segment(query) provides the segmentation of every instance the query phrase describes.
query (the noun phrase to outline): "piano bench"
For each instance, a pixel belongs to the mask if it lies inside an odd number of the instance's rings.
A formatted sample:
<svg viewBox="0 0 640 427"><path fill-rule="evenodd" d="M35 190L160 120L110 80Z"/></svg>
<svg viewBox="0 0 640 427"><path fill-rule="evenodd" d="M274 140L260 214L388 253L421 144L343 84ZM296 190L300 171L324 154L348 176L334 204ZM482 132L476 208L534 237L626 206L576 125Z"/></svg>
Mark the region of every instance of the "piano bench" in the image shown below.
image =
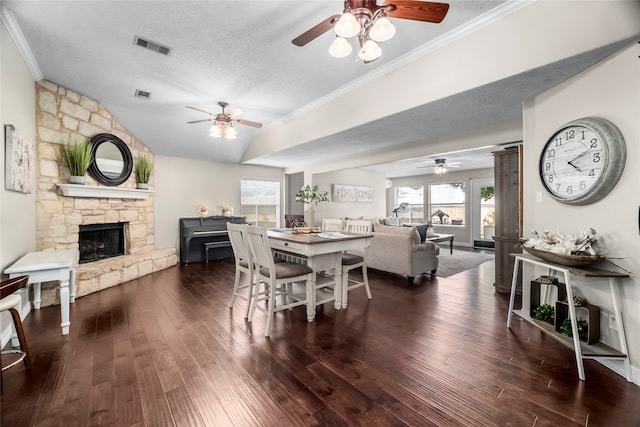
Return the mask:
<svg viewBox="0 0 640 427"><path fill-rule="evenodd" d="M230 241L224 241L220 242L205 242L202 244L203 248L205 262L208 263L209 259L209 250L211 249L222 248L227 248L231 247L231 245Z"/></svg>

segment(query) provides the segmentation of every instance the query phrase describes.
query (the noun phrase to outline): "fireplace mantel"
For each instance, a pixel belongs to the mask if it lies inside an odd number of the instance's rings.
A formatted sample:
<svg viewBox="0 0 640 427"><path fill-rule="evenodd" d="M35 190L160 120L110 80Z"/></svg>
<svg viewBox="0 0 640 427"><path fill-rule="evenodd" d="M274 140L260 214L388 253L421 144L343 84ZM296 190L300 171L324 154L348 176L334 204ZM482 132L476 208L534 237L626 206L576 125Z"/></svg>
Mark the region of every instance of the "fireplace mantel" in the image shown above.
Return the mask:
<svg viewBox="0 0 640 427"><path fill-rule="evenodd" d="M146 199L152 195L153 191L149 190L144 190L116 187L96 186L92 186L73 184L64 184L60 183L56 185L61 189L64 196L69 197L100 198L111 198L134 199Z"/></svg>

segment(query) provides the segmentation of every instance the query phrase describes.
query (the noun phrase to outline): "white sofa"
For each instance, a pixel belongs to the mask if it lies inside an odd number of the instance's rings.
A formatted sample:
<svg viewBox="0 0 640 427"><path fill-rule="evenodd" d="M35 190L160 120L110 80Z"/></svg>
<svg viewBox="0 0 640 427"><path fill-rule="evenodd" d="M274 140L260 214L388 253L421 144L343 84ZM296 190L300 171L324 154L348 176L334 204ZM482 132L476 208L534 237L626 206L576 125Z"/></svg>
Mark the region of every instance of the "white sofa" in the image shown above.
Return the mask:
<svg viewBox="0 0 640 427"><path fill-rule="evenodd" d="M415 227L391 226L374 223L371 244L365 252L365 262L368 268L374 269L406 276L411 284L415 276L428 273L434 275L438 267L439 246L430 241L420 242L420 236Z"/></svg>

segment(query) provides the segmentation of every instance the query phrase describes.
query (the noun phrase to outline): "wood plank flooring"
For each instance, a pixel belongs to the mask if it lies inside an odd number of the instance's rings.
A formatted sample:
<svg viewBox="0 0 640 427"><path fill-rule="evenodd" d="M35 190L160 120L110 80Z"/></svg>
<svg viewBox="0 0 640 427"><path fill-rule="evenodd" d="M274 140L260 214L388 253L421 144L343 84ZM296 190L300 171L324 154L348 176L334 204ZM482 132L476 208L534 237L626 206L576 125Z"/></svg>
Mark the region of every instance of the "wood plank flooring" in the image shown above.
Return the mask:
<svg viewBox="0 0 640 427"><path fill-rule="evenodd" d="M239 299L232 311L228 307L234 270L231 259L171 268L77 300L71 307L71 331L67 337L60 334L59 306L33 311L24 322L34 368L27 373L22 366L5 370L1 414L1 426L359 426L640 426L640 388L594 361L585 361L587 381L578 380L573 352L516 317L512 331L506 328L508 296L494 292L492 262L448 278L419 277L411 288L405 278L374 271L369 273L373 299L367 300L363 288L350 292L348 309L336 311L330 303L319 308L315 323L307 323L304 307L276 314L271 339L264 338L265 317L258 311L252 323L244 321L245 302Z"/></svg>

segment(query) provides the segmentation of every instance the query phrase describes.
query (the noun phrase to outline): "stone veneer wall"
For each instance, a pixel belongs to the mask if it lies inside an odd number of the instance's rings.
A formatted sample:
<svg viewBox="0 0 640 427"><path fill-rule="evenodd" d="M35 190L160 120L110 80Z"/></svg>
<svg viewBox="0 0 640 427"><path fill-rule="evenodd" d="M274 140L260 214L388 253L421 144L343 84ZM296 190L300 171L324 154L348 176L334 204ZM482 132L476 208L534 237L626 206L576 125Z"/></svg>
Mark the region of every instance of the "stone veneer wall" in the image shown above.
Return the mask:
<svg viewBox="0 0 640 427"><path fill-rule="evenodd" d="M176 265L177 261L175 248L156 249L154 238L154 214L153 195L146 199L94 198L65 197L57 186L58 183L68 183L69 172L60 160L61 143L78 139L87 139L99 133L109 133L118 137L128 145L135 163L141 152L153 161L153 154L130 133L97 101L47 81L36 82L37 103L36 107L37 181L37 195L36 242L38 250L78 248L79 225L124 222L128 223L125 232L126 255L79 265L76 269L76 298ZM50 283L42 286L42 306L58 303L57 283ZM136 189L135 172L120 187ZM86 185L98 187L102 186L87 174ZM153 175L148 188L153 189Z"/></svg>

